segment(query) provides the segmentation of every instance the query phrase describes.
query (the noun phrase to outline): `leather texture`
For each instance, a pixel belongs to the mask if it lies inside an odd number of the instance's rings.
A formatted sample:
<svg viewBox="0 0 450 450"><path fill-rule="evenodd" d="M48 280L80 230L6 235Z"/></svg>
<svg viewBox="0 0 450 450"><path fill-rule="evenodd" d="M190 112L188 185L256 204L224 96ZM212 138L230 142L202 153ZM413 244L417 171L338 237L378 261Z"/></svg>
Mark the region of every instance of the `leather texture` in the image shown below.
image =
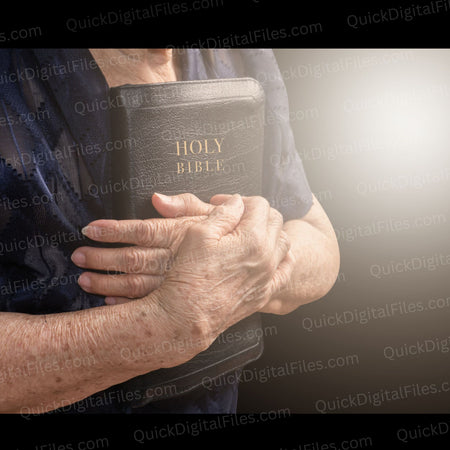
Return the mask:
<svg viewBox="0 0 450 450"><path fill-rule="evenodd" d="M141 85L127 85L110 90L116 103L122 106L112 110L114 139L127 140L132 151L128 152L120 150L114 155L113 171L118 190L115 202L114 215L122 219L160 217L151 204L151 195L155 192L171 195L183 192L192 192L205 202L216 193L252 195L260 195L261 191L264 102L263 91L258 82L250 78L224 80L189 81ZM218 167L217 160L223 160Z"/></svg>
<svg viewBox="0 0 450 450"><path fill-rule="evenodd" d="M114 202L114 217L118 219L146 219L160 216L151 204L151 196L156 192L169 195L191 192L207 203L214 194L240 194L245 196L262 195L261 187L264 140L264 92L259 82L251 78L233 78L137 85L125 85L110 89L111 103L119 106L111 111L113 138L126 142L130 151L118 150L113 154ZM176 367L158 370L132 379L120 385L121 390L133 392L132 407L142 406L152 401L173 397L194 389L206 381L232 371L259 357L263 350L260 314L254 314L231 327L219 336L209 348L186 363Z"/></svg>

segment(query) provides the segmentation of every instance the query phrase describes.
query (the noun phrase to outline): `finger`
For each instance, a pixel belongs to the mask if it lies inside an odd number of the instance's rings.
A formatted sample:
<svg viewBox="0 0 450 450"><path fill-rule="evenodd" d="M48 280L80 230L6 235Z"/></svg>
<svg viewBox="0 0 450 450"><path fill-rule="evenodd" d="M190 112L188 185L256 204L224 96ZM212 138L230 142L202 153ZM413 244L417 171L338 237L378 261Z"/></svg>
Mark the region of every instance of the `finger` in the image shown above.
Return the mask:
<svg viewBox="0 0 450 450"><path fill-rule="evenodd" d="M275 247L272 254L277 268L280 265L290 251L291 245L290 240L287 234L282 230L280 233L275 245Z"/></svg>
<svg viewBox="0 0 450 450"><path fill-rule="evenodd" d="M187 193L171 196L155 193L152 197L152 203L159 213L164 217L169 218L173 218L185 216L207 216L214 210L213 206L200 200L200 199L191 193Z"/></svg>
<svg viewBox="0 0 450 450"><path fill-rule="evenodd" d="M270 206L268 202L265 198L258 196L252 197L247 197L243 199L245 207L244 214L242 218L242 224L250 228L256 227L257 229L261 229L264 223L264 231L267 226L269 220L270 210Z"/></svg>
<svg viewBox="0 0 450 450"><path fill-rule="evenodd" d="M174 228L181 226L175 219L162 219L157 218L145 220L109 220L103 219L94 221L90 223L82 229L82 233L91 239L102 242L117 243L125 243L145 246L148 247L158 247L169 248L179 231Z"/></svg>
<svg viewBox="0 0 450 450"><path fill-rule="evenodd" d="M218 205L223 203L231 197L231 195L227 194L217 194L212 197L211 196L210 203L213 205Z"/></svg>
<svg viewBox="0 0 450 450"><path fill-rule="evenodd" d="M242 217L244 212L244 204L242 198L239 194L235 194L222 205L215 206L213 211L207 218L200 222L191 226L188 233L190 238L196 241L202 238L208 238L219 239L224 236L233 231L238 224Z"/></svg>
<svg viewBox="0 0 450 450"><path fill-rule="evenodd" d="M273 249L275 249L283 224L283 216L275 209L270 207L269 203L263 197L242 197L245 207L245 216L242 220L242 224L252 228L251 222L262 234L264 231L264 225L265 221L267 225L268 238L273 244ZM217 194L210 199L211 204L217 205L221 204L232 196L225 194Z"/></svg>
<svg viewBox="0 0 450 450"><path fill-rule="evenodd" d="M134 298L139 298L149 294L152 291L158 288L161 284L164 278L160 276L138 274L130 274L108 275L100 274L92 272L84 272L79 277L78 282L82 289L87 292L104 296Z"/></svg>
<svg viewBox="0 0 450 450"><path fill-rule="evenodd" d="M269 285L270 296L273 296L280 292L288 286L290 282L294 267L295 263L295 259L294 255L290 249L283 260L279 265L277 269L273 275L272 279Z"/></svg>
<svg viewBox="0 0 450 450"><path fill-rule="evenodd" d="M269 251L273 254L277 265L283 260L286 254L290 247L290 242L287 234L283 230L283 216L278 211L270 207L267 228L267 239Z"/></svg>
<svg viewBox="0 0 450 450"><path fill-rule="evenodd" d="M245 209L239 227L244 240L243 244L251 248L255 248L256 250L262 245L264 245L267 238L267 233L270 211L269 203L263 197L247 197L243 199Z"/></svg>
<svg viewBox="0 0 450 450"><path fill-rule="evenodd" d="M172 257L172 253L169 249L161 248L150 248L134 246L133 247L113 248L80 247L74 251L71 257L72 261L80 267L88 269L103 270L109 272L115 272L136 273L156 275L161 275L165 273Z"/></svg>

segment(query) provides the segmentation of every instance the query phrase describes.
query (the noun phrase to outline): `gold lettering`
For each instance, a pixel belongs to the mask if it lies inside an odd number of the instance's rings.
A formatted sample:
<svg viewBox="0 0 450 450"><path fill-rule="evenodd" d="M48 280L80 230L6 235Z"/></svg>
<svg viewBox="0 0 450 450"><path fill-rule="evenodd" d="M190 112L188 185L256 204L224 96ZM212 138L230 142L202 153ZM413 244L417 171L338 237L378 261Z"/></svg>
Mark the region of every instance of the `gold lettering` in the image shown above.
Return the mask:
<svg viewBox="0 0 450 450"><path fill-rule="evenodd" d="M184 173L184 163L180 162L178 162L177 165L177 174Z"/></svg>
<svg viewBox="0 0 450 450"><path fill-rule="evenodd" d="M216 143L218 148L218 152L221 152L221 146L224 139L223 136L220 141L220 143L217 138L214 139Z"/></svg>
<svg viewBox="0 0 450 450"><path fill-rule="evenodd" d="M204 153L209 154L217 153L216 151L209 146L208 145L208 139L204 139L203 141L197 140L190 141L189 145L189 149L190 153L195 154L200 154L204 149ZM177 149L177 157L182 155L187 156L188 152L187 144L189 143L185 140L180 143L180 141L176 141ZM221 146L223 142L224 138L219 139L214 137L214 141L217 147L217 152L221 152Z"/></svg>
<svg viewBox="0 0 450 450"><path fill-rule="evenodd" d="M208 139L187 141L176 141L177 149L177 156L186 156L190 153L195 155L199 155L203 152L206 154L212 154L216 153L216 147L217 149L217 153L221 153L221 149L224 138L214 138L215 145L211 144ZM181 162L177 162L177 174L187 173L212 172L219 172L224 171L224 159L219 159L214 161L210 161L206 160L202 161L193 161L195 160Z"/></svg>
<svg viewBox="0 0 450 450"><path fill-rule="evenodd" d="M202 143L198 140L193 140L195 141L191 141L190 146L190 152L193 154L197 154L201 153L202 149ZM196 153L193 149L193 145L194 143L198 143L198 150Z"/></svg>
<svg viewBox="0 0 450 450"><path fill-rule="evenodd" d="M204 171L209 172L213 171L215 170L210 170L209 166L209 162L207 159L205 162L206 170Z"/></svg>
<svg viewBox="0 0 450 450"><path fill-rule="evenodd" d="M184 154L186 157L187 153L187 146L186 141L183 141L184 145ZM180 156L180 144L178 140L177 143L177 155Z"/></svg>
<svg viewBox="0 0 450 450"><path fill-rule="evenodd" d="M183 162L177 162L177 174L186 173L214 172L220 172L224 171L224 159L218 159L214 161L205 160L205 161L192 160Z"/></svg>

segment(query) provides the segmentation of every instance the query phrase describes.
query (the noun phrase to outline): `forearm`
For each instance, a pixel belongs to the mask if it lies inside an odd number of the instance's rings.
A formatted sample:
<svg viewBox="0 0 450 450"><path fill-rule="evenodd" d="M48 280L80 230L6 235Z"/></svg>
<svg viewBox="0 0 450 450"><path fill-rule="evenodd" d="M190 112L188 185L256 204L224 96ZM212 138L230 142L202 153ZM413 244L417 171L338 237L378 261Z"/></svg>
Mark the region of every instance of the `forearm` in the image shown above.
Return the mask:
<svg viewBox="0 0 450 450"><path fill-rule="evenodd" d="M0 412L14 412L40 413L71 404L97 392L136 376L163 367L168 367L179 364L189 358L189 352L181 353L177 350L177 345L165 346L168 351L158 352L161 342L174 340L180 332L169 319L159 304L158 290L144 299L126 304L94 308L75 312L46 315L31 315L15 313L0 313Z"/></svg>
<svg viewBox="0 0 450 450"><path fill-rule="evenodd" d="M299 220L292 220L285 223L283 229L289 236L291 243L291 250L295 258L295 266L288 287L273 298L261 311L276 314L287 314L302 305L318 299L327 294L335 282L338 274L340 261L338 244L333 230L324 212L319 221ZM319 207L321 214L323 210Z"/></svg>

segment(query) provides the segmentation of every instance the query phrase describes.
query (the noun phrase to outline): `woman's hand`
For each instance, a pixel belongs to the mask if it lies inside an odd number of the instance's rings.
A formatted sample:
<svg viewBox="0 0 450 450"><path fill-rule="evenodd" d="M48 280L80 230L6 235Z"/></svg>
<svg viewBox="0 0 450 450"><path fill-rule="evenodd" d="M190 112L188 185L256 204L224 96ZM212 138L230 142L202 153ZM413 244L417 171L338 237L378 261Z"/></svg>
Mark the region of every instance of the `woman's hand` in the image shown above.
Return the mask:
<svg viewBox="0 0 450 450"><path fill-rule="evenodd" d="M83 233L92 240L103 242L132 244L132 246L114 248L80 247L72 255L72 260L78 267L104 271L109 274L101 274L94 272L84 272L79 278L79 284L87 292L105 296L106 304L117 304L143 297L160 286L178 248L190 225L205 219L215 206L203 202L190 193L169 197L155 194L152 199L153 205L165 219L131 220L99 220L92 222L83 229Z"/></svg>
<svg viewBox="0 0 450 450"><path fill-rule="evenodd" d="M268 302L288 285L294 266L294 259L290 249L290 242L286 233L282 230L283 219L280 213L272 208L266 200L260 197L251 197L244 200L237 194L215 207L206 219L190 225L176 253L172 266L157 292L161 300L161 306L175 322L186 328L186 333L205 342L205 348L222 332L230 326L266 306Z"/></svg>
<svg viewBox="0 0 450 450"><path fill-rule="evenodd" d="M133 244L133 246L117 248L80 247L72 255L73 262L83 268L100 270L108 272L123 272L119 274L101 274L93 272L84 272L79 279L80 286L88 292L105 296L106 304L116 304L126 302L143 297L160 287L172 265L181 243L192 226L206 221L219 205L232 199L230 195L218 195L213 197L210 204L204 203L191 193L168 197L155 194L152 199L153 205L164 218L143 220L100 220L92 222L82 231L91 239L103 242ZM282 230L283 221L281 214L269 206L268 202L260 197L243 197L244 212L243 218L245 239L241 237L237 249L229 248L222 257L223 262L230 253L238 253L243 256L239 263L243 268L247 262L245 258L254 246L254 234L260 236L257 240L265 241L269 238L268 234L275 227L277 234L271 238L281 239L289 244L287 236ZM265 221L270 219L273 223L270 228ZM289 262L294 258L289 251ZM250 225L252 230L247 230Z"/></svg>

